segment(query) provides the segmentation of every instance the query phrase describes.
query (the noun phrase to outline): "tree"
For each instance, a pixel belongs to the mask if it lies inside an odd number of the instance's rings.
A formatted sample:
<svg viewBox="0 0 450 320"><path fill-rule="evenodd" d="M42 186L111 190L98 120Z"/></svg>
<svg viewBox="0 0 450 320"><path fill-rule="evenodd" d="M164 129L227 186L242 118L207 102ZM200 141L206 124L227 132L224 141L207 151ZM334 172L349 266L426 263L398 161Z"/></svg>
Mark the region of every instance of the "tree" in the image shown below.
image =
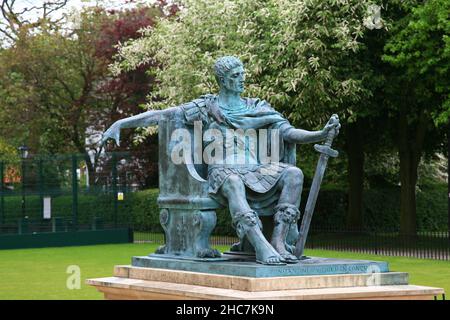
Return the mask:
<svg viewBox="0 0 450 320"><path fill-rule="evenodd" d="M265 98L279 109L288 113L290 120L303 123L307 119L309 126L323 121L331 111L340 110L344 101L360 98L360 81L340 73L341 69L335 66L352 52L358 50L359 40L363 33L362 17L366 14L367 2L355 1L242 1L230 1L218 2L209 0L197 1L183 1L183 8L177 20L162 21L156 28L144 33L144 37L133 41L122 47L119 54L123 59L114 66L116 71L132 69L154 59L161 63L161 68L156 71L156 76L160 84L150 97L160 97L161 101L150 101L149 107L159 108L189 100L214 89L216 84L210 68L216 58L221 55L238 53L248 69L248 94ZM310 114L316 114L314 121L310 121Z"/></svg>
<svg viewBox="0 0 450 320"><path fill-rule="evenodd" d="M34 1L33 5L25 6L15 0L0 0L0 37L6 45L12 45L21 37L26 37L38 30L47 29L58 24L64 17L55 17L53 15L65 7L68 1L66 0L39 1Z"/></svg>
<svg viewBox="0 0 450 320"><path fill-rule="evenodd" d="M0 161L2 161L13 162L13 161L18 159L17 150L12 146L8 144L1 139L0 140Z"/></svg>
<svg viewBox="0 0 450 320"><path fill-rule="evenodd" d="M373 87L380 86L380 78L372 68L367 69L369 62L366 56L369 51L363 37L370 32L363 26L363 20L367 17L370 1L262 1L182 1L183 9L176 20L164 21L142 38L130 42L121 47L118 61L113 67L116 73L136 68L142 63L156 59L163 67L155 72L159 85L150 97L161 99L149 102L148 108L162 108L187 101L215 89L215 80L211 71L211 66L219 55L236 54L245 62L248 75L247 95L265 98L278 110L284 112L294 125L311 128L321 125L331 113L339 113L343 123L342 135L337 142L342 147L341 141L347 141L344 147L348 156L348 167L350 191L349 226L361 226L364 154L363 129L367 127L367 119L378 114L378 110L366 102L371 95ZM373 75L376 79L370 80Z"/></svg>
<svg viewBox="0 0 450 320"><path fill-rule="evenodd" d="M42 32L17 38L13 46L4 50L1 54L4 81L1 86L9 99L3 103L6 109L0 115L9 125L1 129L9 136L22 136L28 138L35 151L54 153L75 151L83 154L89 172L90 184L94 183L96 169L102 149L97 145L97 139L93 139L120 116L140 113L139 104L145 101L145 97L152 88L153 79L144 72L152 66L149 63L137 70L123 74L115 79L108 73L108 66L115 52L114 46L120 41L124 41L137 36L140 28L153 26L156 18L164 16L165 4L160 2L154 6L123 11L107 10L101 7L85 8L73 21L73 27L69 30L54 25L51 32L44 28ZM14 122L21 117L26 126L20 128L14 127ZM131 144L133 136L131 131L128 135Z"/></svg>
<svg viewBox="0 0 450 320"><path fill-rule="evenodd" d="M450 10L450 2L443 0L428 0L414 6L404 7L408 14L394 24L391 37L385 47L384 61L388 62L395 68L389 77L389 111L397 121L397 138L400 163L401 197L401 209L400 216L401 232L405 234L415 234L417 228L416 217L416 199L417 169L424 152L430 152L442 143L443 134L439 134L436 125L447 122L449 116L450 96L449 70L450 62L450 22L448 14Z"/></svg>
<svg viewBox="0 0 450 320"><path fill-rule="evenodd" d="M344 127L342 138L344 142L343 147L347 156L348 206L346 224L349 229L359 230L364 226L363 215L363 198L365 185L366 154L370 157L377 157L380 150L386 147L386 128L385 117L380 106L382 102L382 89L384 85L384 76L379 62L381 54L383 40L386 32L384 28L366 31L362 40L360 50L355 54L347 59L348 73L353 72L354 78L361 79L361 85L364 89L364 94L359 101L349 103L346 107L350 114Z"/></svg>

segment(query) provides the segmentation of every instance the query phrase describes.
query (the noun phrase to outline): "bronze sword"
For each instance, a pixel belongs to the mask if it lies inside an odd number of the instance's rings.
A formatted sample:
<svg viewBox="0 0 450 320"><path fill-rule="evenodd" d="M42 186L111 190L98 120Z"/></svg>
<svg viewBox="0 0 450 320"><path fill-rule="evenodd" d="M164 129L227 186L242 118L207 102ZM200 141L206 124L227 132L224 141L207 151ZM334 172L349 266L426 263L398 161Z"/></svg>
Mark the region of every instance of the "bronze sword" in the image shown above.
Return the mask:
<svg viewBox="0 0 450 320"><path fill-rule="evenodd" d="M319 159L314 176L309 195L307 201L302 221L299 232L299 237L297 241L294 253L296 257L301 258L303 255L304 249L313 213L317 199L320 187L322 181L329 157L337 157L339 152L331 148L331 146L336 134L336 129L332 128L328 133L325 143L321 145L317 144L313 145L315 150L320 153Z"/></svg>

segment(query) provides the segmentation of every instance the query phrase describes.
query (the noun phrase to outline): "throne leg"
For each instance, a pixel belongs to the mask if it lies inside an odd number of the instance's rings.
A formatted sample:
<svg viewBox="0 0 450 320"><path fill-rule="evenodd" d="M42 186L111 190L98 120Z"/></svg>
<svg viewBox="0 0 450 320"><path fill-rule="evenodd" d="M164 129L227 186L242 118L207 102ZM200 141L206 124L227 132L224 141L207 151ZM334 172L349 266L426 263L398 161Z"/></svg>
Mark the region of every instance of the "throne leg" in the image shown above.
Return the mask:
<svg viewBox="0 0 450 320"><path fill-rule="evenodd" d="M209 258L221 257L220 251L211 248L209 238L216 224L216 214L214 210L185 209L162 208L160 212L160 222L164 230L166 241L165 245L159 248L155 253L162 254L173 255L186 257Z"/></svg>

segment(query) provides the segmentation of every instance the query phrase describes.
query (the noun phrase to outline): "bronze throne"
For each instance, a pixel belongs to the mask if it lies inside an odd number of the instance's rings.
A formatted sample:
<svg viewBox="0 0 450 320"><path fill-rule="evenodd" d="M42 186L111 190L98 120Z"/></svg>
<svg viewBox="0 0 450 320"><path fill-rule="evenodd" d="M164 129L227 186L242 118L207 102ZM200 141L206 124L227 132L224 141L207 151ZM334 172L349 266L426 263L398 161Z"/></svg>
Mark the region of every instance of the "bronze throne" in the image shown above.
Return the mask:
<svg viewBox="0 0 450 320"><path fill-rule="evenodd" d="M184 155L185 161L180 164L176 164L172 161L171 156L174 146L180 142L172 139L172 133L177 129L184 129L190 132L192 151L194 150L194 126L187 125L182 121L160 120L158 124L159 146L159 190L158 203L160 210L160 222L165 234L165 244L157 249L156 254L196 259L197 258L203 259L208 258L216 259L221 257L221 253L210 246L210 237L217 223L216 210L225 207L208 195L207 164L194 164L192 157L193 152ZM275 204L266 205L262 204L255 208L263 224L263 232L266 239L270 239L273 228L273 215ZM254 250L250 242L245 239L234 244L230 251L235 254L254 255ZM284 152L279 158L281 162L296 164L294 143L288 148L294 148L294 152ZM298 226L292 225L286 241L288 246L293 246L295 241L298 237ZM289 154L288 158L282 156Z"/></svg>

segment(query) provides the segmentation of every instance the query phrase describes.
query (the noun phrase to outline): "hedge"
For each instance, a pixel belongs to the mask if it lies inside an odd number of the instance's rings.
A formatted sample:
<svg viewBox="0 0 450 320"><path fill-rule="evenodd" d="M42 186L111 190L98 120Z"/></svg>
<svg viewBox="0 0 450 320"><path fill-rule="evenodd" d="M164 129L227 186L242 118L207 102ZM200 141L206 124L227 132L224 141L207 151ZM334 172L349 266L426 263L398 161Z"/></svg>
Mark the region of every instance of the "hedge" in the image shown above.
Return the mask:
<svg viewBox="0 0 450 320"><path fill-rule="evenodd" d="M125 194L124 201L118 201L117 214L117 220L119 224L132 224L139 230L162 231L159 225L159 211L156 201L158 194L157 188L143 191ZM86 194L78 193L78 209L77 220L79 224L91 224L94 218L100 218L106 223L114 223L114 201L112 193L91 192ZM52 217L60 217L71 220L73 216L72 209L73 204L71 193L52 195ZM18 219L23 217L22 210L22 197L18 195L8 195L4 197L4 209L3 218L6 223L15 223ZM42 219L42 210L40 197L36 195L27 195L25 198L25 215L31 221L38 221Z"/></svg>
<svg viewBox="0 0 450 320"><path fill-rule="evenodd" d="M366 228L378 230L399 230L400 196L400 187L391 187L393 188L373 189L364 190L363 207L363 223ZM448 231L448 214L447 185L437 185L428 187L417 192L417 222L418 230L427 231ZM327 188L320 191L318 201L312 222L314 226L334 226L340 228L345 228L346 222L346 212L348 204L347 190Z"/></svg>
<svg viewBox="0 0 450 320"><path fill-rule="evenodd" d="M162 230L159 224L159 209L156 202L158 194L157 188L125 194L125 200L118 202L118 222L124 224L131 223L136 231L145 231L158 232ZM399 228L399 188L369 189L364 192L363 211L363 220L366 228L381 230L395 230ZM447 185L440 185L426 188L417 193L417 205L418 229L430 231L447 231ZM346 220L347 196L346 190L334 187L324 187L320 192L313 219L313 227L322 227L345 228ZM90 223L94 217L101 217L106 222L112 222L114 218L114 202L111 194L79 194L78 199L78 223ZM70 219L72 215L72 196L67 194L54 197L52 201L52 215ZM21 211L21 196L6 196L4 202L5 220L10 221L22 216ZM223 209L217 211L217 219L216 234L229 235L234 234L231 224L228 211ZM26 201L26 215L31 218L40 219L40 201L38 196L27 196ZM303 210L309 190L304 190L303 195L301 212Z"/></svg>

